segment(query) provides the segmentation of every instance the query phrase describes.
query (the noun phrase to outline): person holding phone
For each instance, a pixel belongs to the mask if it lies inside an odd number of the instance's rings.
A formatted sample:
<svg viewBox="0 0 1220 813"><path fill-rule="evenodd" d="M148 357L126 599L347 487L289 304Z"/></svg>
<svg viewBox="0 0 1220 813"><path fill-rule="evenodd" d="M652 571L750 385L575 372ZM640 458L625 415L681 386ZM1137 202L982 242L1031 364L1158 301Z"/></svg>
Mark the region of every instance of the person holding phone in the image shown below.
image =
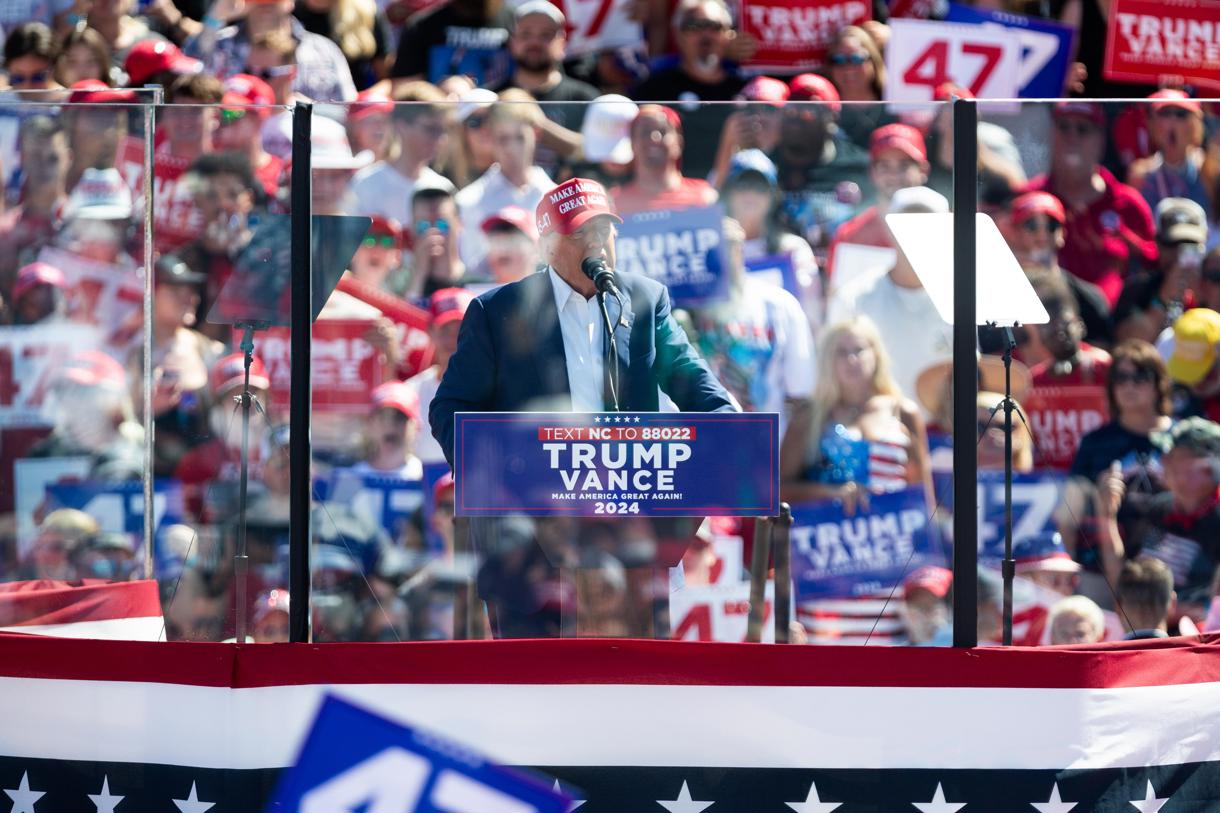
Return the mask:
<svg viewBox="0 0 1220 813"><path fill-rule="evenodd" d="M1125 286L1114 309L1114 320L1117 340L1139 338L1152 343L1186 311L1198 305L1196 293L1201 283L1201 269L1208 238L1207 215L1199 204L1187 198L1165 198L1158 204L1155 216L1157 231L1158 258L1155 268L1145 273L1131 277Z"/></svg>

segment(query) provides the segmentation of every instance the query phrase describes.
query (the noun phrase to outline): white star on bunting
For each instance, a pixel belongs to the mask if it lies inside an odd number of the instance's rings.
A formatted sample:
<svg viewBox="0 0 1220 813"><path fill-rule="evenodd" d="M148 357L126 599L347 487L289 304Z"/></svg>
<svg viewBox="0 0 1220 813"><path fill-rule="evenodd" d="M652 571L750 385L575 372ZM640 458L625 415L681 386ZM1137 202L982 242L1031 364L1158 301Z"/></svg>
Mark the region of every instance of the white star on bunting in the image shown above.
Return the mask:
<svg viewBox="0 0 1220 813"><path fill-rule="evenodd" d="M1077 805L1077 803L1062 801L1056 781L1053 785L1051 793L1048 801L1043 803L1031 802L1030 805L1042 813L1070 813Z"/></svg>
<svg viewBox="0 0 1220 813"><path fill-rule="evenodd" d="M677 799L673 801L667 801L657 800L657 804L663 807L671 813L700 813L713 805L715 801L698 801L692 800L686 780L684 780Z"/></svg>
<svg viewBox="0 0 1220 813"><path fill-rule="evenodd" d="M44 796L45 792L32 791L29 787L28 773L24 773L17 789L3 789L12 801L12 807L10 813L35 813L34 805Z"/></svg>
<svg viewBox="0 0 1220 813"><path fill-rule="evenodd" d="M586 800L580 799L574 799L568 804L567 813L571 813L584 804ZM554 779L553 791L556 793L563 793L558 779Z"/></svg>
<svg viewBox="0 0 1220 813"><path fill-rule="evenodd" d="M912 803L914 807L918 808L923 813L956 813L966 806L966 803L946 802L942 786L939 782L932 800L928 803Z"/></svg>
<svg viewBox="0 0 1220 813"><path fill-rule="evenodd" d="M108 786L108 777L104 774L103 781L103 787L98 795L88 794L88 798L92 801L96 809L96 813L115 813L115 809L123 800L125 796L111 796Z"/></svg>
<svg viewBox="0 0 1220 813"><path fill-rule="evenodd" d="M1076 807L1076 802L1064 802L1059 796L1059 781L1050 787L1050 798L1045 802L1030 802L1033 807L1037 808L1039 813L1071 813L1072 808Z"/></svg>
<svg viewBox="0 0 1220 813"><path fill-rule="evenodd" d="M1147 784L1147 790L1145 798L1141 800L1133 800L1128 803L1143 813L1158 813L1171 797L1158 798L1155 792L1151 781L1149 780Z"/></svg>
<svg viewBox="0 0 1220 813"><path fill-rule="evenodd" d="M826 802L821 802L815 783L811 782L811 785L806 800L802 802L786 802L785 804L797 813L832 813L838 808L842 806L842 803Z"/></svg>
<svg viewBox="0 0 1220 813"><path fill-rule="evenodd" d="M595 423L601 423L601 416L595 416Z"/></svg>
<svg viewBox="0 0 1220 813"><path fill-rule="evenodd" d="M181 813L206 813L216 804L200 801L197 796L196 785L193 781L188 798L184 800L172 800Z"/></svg>

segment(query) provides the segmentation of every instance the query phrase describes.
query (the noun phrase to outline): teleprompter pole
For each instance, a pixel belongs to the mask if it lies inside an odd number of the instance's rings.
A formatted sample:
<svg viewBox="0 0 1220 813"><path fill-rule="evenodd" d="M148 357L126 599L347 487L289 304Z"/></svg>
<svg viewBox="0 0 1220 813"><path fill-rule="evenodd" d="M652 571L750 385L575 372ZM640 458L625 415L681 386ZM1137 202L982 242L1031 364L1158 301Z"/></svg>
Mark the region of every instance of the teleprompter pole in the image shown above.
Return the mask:
<svg viewBox="0 0 1220 813"><path fill-rule="evenodd" d="M954 214L953 267L954 271L953 380L952 422L954 439L953 449L954 499L953 524L953 646L967 648L977 646L977 370L976 243L975 214L977 209L977 105L975 101L956 98L952 101L954 178L953 194Z"/></svg>
<svg viewBox="0 0 1220 813"><path fill-rule="evenodd" d="M312 299L311 124L312 104L298 102L292 110L293 129L291 183L291 263L292 271L290 327L291 331L290 428L290 501L289 516L290 574L290 642L307 642L311 641L310 558L311 534L311 439L310 435L311 391L310 367L311 351Z"/></svg>

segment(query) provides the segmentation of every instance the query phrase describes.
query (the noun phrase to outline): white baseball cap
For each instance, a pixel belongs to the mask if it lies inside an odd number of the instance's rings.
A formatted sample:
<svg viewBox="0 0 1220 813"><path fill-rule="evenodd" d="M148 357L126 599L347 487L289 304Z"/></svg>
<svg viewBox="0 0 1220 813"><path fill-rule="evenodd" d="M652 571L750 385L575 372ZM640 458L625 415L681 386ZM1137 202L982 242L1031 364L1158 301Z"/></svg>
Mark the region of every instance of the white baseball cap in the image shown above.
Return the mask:
<svg viewBox="0 0 1220 813"><path fill-rule="evenodd" d="M586 159L592 162L631 163L633 156L630 135L631 125L640 111L636 104L625 96L611 94L601 96L592 101L586 113L581 131Z"/></svg>
<svg viewBox="0 0 1220 813"><path fill-rule="evenodd" d="M315 116L312 124L311 169L355 170L367 166L375 160L373 153L369 149L353 156L345 128L338 121L322 116Z"/></svg>
<svg viewBox="0 0 1220 813"><path fill-rule="evenodd" d="M496 93L486 88L473 88L463 93L459 98L457 108L457 117L460 122L464 122L476 111L487 108L497 101L498 97Z"/></svg>

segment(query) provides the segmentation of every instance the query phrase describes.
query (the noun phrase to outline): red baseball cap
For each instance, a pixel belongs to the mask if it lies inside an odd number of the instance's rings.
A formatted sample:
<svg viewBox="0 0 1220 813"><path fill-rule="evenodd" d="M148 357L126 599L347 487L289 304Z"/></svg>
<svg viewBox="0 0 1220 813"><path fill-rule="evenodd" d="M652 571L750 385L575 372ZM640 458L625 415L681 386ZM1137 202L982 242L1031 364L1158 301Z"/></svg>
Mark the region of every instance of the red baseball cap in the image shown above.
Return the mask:
<svg viewBox="0 0 1220 813"><path fill-rule="evenodd" d="M778 107L789 99L791 92L787 84L777 79L766 76L757 76L749 81L739 94L739 98L746 101L761 102L766 102Z"/></svg>
<svg viewBox="0 0 1220 813"><path fill-rule="evenodd" d="M397 247L401 247L403 234L400 225L396 220L390 219L380 215L371 215L371 223L365 236L385 236L392 237L395 241Z"/></svg>
<svg viewBox="0 0 1220 813"><path fill-rule="evenodd" d="M976 98L972 92L965 88L953 82L943 82L934 89L933 100L939 102L947 101L954 97L966 100L972 100Z"/></svg>
<svg viewBox="0 0 1220 813"><path fill-rule="evenodd" d="M813 73L796 75L789 83L789 101L813 101L828 102L833 112L838 113L841 107L839 93L832 83L824 77Z"/></svg>
<svg viewBox="0 0 1220 813"><path fill-rule="evenodd" d="M240 351L221 357L212 367L209 377L210 389L214 395L219 395L233 388L244 386L244 355ZM265 366L259 357L254 356L250 368L250 388L266 390L270 389L270 382Z"/></svg>
<svg viewBox="0 0 1220 813"><path fill-rule="evenodd" d="M872 133L869 150L870 160L876 160L884 150L896 149L903 153L913 160L927 163L927 151L923 134L917 129L909 125L898 123L894 123L880 127Z"/></svg>
<svg viewBox="0 0 1220 813"><path fill-rule="evenodd" d="M516 229L532 239L537 239L537 231L534 225L533 219L525 209L517 206L506 206L485 219L481 224L481 230L486 233L496 226L508 226Z"/></svg>
<svg viewBox="0 0 1220 813"><path fill-rule="evenodd" d="M386 408L395 409L412 420L419 421L419 398L414 388L402 381L392 381L381 384L372 391L371 398L372 410Z"/></svg>
<svg viewBox="0 0 1220 813"><path fill-rule="evenodd" d="M259 77L247 74L235 74L224 81L224 96L221 103L227 106L257 107L256 114L265 119L271 114L275 101L274 93L268 83Z"/></svg>
<svg viewBox="0 0 1220 813"><path fill-rule="evenodd" d="M439 478L434 485L433 489L434 501L439 501L440 498L446 491L451 492L455 491L455 484L453 476L451 472L447 472Z"/></svg>
<svg viewBox="0 0 1220 813"><path fill-rule="evenodd" d="M1013 200L1011 218L1013 225L1019 225L1037 214L1043 214L1064 225L1066 221L1066 214L1063 204L1057 197L1050 193L1042 191L1030 191L1022 194Z"/></svg>
<svg viewBox="0 0 1220 813"><path fill-rule="evenodd" d="M393 111L395 103L382 91L370 88L357 94L356 100L349 106L347 116L349 122L356 122L370 115L378 113L389 113Z"/></svg>
<svg viewBox="0 0 1220 813"><path fill-rule="evenodd" d="M1202 116L1202 107L1199 101L1192 98L1183 91L1175 89L1160 89L1147 97L1154 102L1151 106L1154 113L1166 108L1179 108L1184 109L1198 116Z"/></svg>
<svg viewBox="0 0 1220 813"><path fill-rule="evenodd" d="M462 288L452 287L438 290L431 295L429 302L429 309L431 316L431 326L439 327L452 321L461 320L474 297L470 292Z"/></svg>
<svg viewBox="0 0 1220 813"><path fill-rule="evenodd" d="M947 595L952 584L953 572L943 567L933 566L924 566L911 573L905 580L903 584L904 597L909 596L914 589L925 589L941 600Z"/></svg>
<svg viewBox="0 0 1220 813"><path fill-rule="evenodd" d="M572 178L544 194L536 209L536 220L539 236L545 236L555 232L566 235L580 228L584 223L597 216L608 216L618 223L622 223L621 218L612 209L605 188L597 181L581 178Z"/></svg>
<svg viewBox="0 0 1220 813"><path fill-rule="evenodd" d="M137 100L134 90L110 87L100 80L94 79L85 79L72 84L70 88L71 92L68 98L68 104L133 103Z"/></svg>
<svg viewBox="0 0 1220 813"><path fill-rule="evenodd" d="M59 369L59 379L81 385L107 387L111 389L124 390L126 386L126 372L121 364L105 353L90 349L77 354L68 359Z"/></svg>
<svg viewBox="0 0 1220 813"><path fill-rule="evenodd" d="M683 133L681 119L678 113L671 108L663 105L651 104L645 104L640 107L631 126L633 130L635 125L646 116L654 116L659 115L666 119L679 134Z"/></svg>
<svg viewBox="0 0 1220 813"><path fill-rule="evenodd" d="M66 278L61 270L45 262L34 262L23 267L18 271L12 292L12 299L14 303L36 286L44 284L63 289L67 287Z"/></svg>
<svg viewBox="0 0 1220 813"><path fill-rule="evenodd" d="M1053 108L1052 114L1055 119L1075 117L1085 119L1100 127L1104 127L1106 122L1105 110L1100 103L1082 100L1065 100L1056 103Z"/></svg>
<svg viewBox="0 0 1220 813"><path fill-rule="evenodd" d="M181 75L187 75L200 72L204 66L201 60L186 56L175 44L162 40L143 40L133 45L129 51L124 63L124 71L128 74L128 85L141 85L156 74L164 72L170 72Z"/></svg>

